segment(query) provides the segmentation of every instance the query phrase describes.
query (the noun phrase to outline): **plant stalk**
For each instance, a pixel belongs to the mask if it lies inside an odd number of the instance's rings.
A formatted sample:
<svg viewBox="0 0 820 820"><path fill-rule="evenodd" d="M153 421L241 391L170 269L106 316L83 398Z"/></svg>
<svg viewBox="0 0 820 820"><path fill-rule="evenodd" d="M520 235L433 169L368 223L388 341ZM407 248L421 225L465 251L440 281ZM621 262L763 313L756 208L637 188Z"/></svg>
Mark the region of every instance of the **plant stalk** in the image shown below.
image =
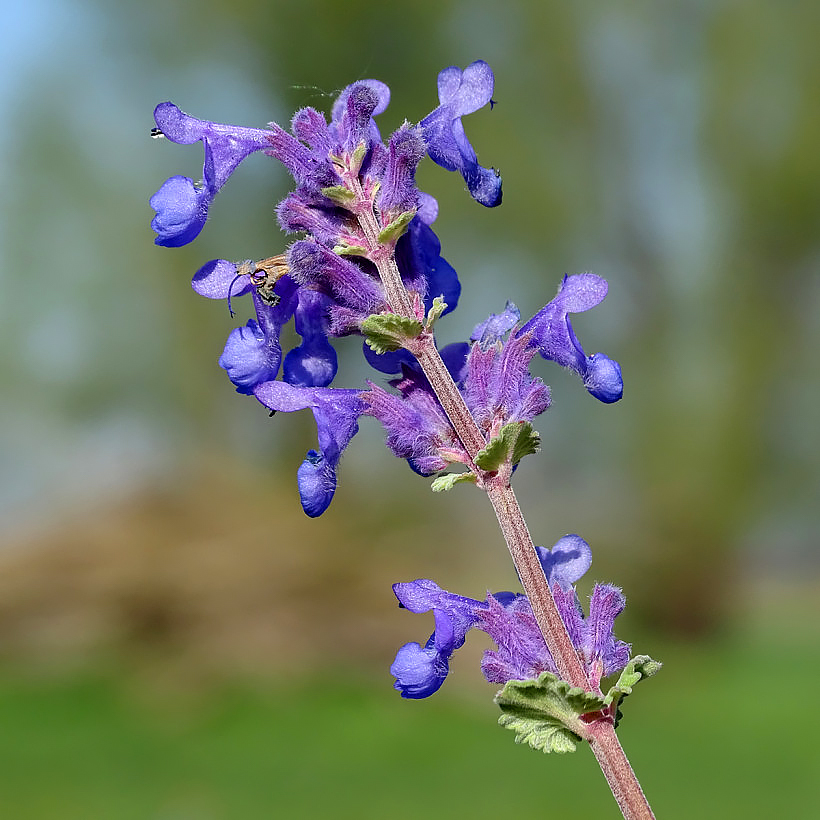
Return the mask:
<svg viewBox="0 0 820 820"><path fill-rule="evenodd" d="M594 691L558 611L517 499L507 480L495 481L491 478L484 484L519 577L547 646L563 679L573 685L588 691ZM618 739L611 718L606 718L589 724L590 746L626 820L653 820L654 815ZM466 451L472 460L487 443L441 357L431 333L423 333L416 341L413 352ZM371 258L377 266L392 312L413 319L411 299L403 283L393 254L385 255L377 239L380 228L369 204L357 210L357 217L371 248Z"/></svg>

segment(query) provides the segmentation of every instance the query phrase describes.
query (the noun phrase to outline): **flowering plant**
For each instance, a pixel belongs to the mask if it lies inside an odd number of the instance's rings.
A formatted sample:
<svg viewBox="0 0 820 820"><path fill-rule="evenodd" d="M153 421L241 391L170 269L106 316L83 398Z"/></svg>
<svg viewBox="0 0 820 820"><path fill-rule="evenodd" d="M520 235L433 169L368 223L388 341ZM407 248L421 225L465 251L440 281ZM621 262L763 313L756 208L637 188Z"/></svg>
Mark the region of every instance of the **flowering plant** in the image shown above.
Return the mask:
<svg viewBox="0 0 820 820"><path fill-rule="evenodd" d="M514 303L477 324L468 341L437 348L434 324L457 307L461 285L432 228L439 207L434 199L416 187L415 170L425 155L445 169L461 173L471 197L488 208L499 205L502 193L499 173L479 164L461 118L492 102L494 76L488 64L478 60L465 68L447 67L438 76L439 105L416 125L405 123L384 143L374 118L387 108L390 91L381 81L363 80L345 88L333 105L330 120L311 107L296 112L289 132L272 122L267 129L244 128L196 119L169 102L156 106L154 134L182 144L202 142L205 151L201 181L174 175L151 197L157 244L173 248L192 242L205 226L211 201L245 157L259 150L279 160L292 175L296 188L278 205L277 215L284 232L301 235L282 252L258 261L211 260L195 273L192 284L197 294L229 302L249 294L257 317L231 332L219 362L238 392L251 395L272 412L311 409L317 425L317 443L296 471L302 509L311 517L322 515L334 497L340 456L356 433L361 416L371 416L383 423L388 448L422 476L435 476L431 489L444 492L458 483L471 483L488 493L526 594L499 591L479 600L449 593L425 578L392 587L401 606L415 613L434 612L435 629L425 644L408 643L399 650L391 667L396 689L406 698L423 698L435 693L447 677L450 657L474 627L489 634L498 647L483 654L482 670L487 680L504 686L496 696L502 723L515 731L517 740L547 752L571 751L581 739L589 742L626 818L653 816L615 734L622 700L638 681L655 673L660 665L613 636L614 621L626 602L619 588L596 584L585 616L574 586L591 564L591 549L577 534L562 537L551 550L534 546L509 481L520 460L539 450L540 438L531 423L551 405L550 389L529 371L536 355L576 372L589 394L607 404L621 399L623 386L619 364L602 353L587 355L572 328L570 314L592 309L606 297L607 282L590 272L562 278L556 296L524 323ZM362 335L364 356L376 373L392 376L386 388L374 382L356 388L331 386L338 370L332 338ZM283 356L279 334L291 318L302 342ZM618 673L620 678L604 692L603 680Z"/></svg>

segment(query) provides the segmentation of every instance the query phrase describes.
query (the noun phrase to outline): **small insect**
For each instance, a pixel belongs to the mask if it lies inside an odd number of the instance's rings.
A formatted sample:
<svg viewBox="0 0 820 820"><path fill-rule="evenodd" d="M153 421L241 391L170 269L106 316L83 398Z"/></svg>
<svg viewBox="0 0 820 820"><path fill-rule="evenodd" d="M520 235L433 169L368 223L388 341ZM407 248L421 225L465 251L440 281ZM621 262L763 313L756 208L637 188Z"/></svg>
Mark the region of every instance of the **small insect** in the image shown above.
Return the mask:
<svg viewBox="0 0 820 820"><path fill-rule="evenodd" d="M273 291L280 278L288 273L288 267L284 253L255 263L245 262L238 267L238 275L248 275L251 283L255 288L260 300L267 305L276 306L281 298Z"/></svg>
<svg viewBox="0 0 820 820"><path fill-rule="evenodd" d="M151 129L150 136L155 139L165 138L165 135L159 128L155 127Z"/></svg>

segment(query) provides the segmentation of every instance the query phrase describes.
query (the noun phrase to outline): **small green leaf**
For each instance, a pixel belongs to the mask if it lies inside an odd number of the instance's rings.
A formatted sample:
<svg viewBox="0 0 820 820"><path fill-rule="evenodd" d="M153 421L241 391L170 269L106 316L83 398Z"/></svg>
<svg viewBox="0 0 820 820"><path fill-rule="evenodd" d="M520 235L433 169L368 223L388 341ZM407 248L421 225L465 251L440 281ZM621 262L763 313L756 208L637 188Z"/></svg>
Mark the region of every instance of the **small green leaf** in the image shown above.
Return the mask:
<svg viewBox="0 0 820 820"><path fill-rule="evenodd" d="M367 344L375 353L380 354L390 351L394 351L404 347L407 340L417 337L421 332L423 327L420 321L391 313L371 314L363 321L361 328Z"/></svg>
<svg viewBox="0 0 820 820"><path fill-rule="evenodd" d="M357 173L360 169L368 148L367 144L363 141L357 145L351 156L350 169L353 173Z"/></svg>
<svg viewBox="0 0 820 820"><path fill-rule="evenodd" d="M478 467L486 471L496 471L503 463L510 462L514 467L524 456L537 452L540 447L540 436L532 427L530 421L510 422L503 426L497 435L476 455L475 462Z"/></svg>
<svg viewBox="0 0 820 820"><path fill-rule="evenodd" d="M437 493L450 490L455 484L465 482L476 483L476 476L472 473L448 473L434 479L431 485L432 491Z"/></svg>
<svg viewBox="0 0 820 820"><path fill-rule="evenodd" d="M528 455L537 453L540 449L541 438L538 432L534 430L530 422L527 421L520 424L513 448L512 457L512 464L515 465L524 457Z"/></svg>
<svg viewBox="0 0 820 820"><path fill-rule="evenodd" d="M507 459L509 455L507 447L507 443L500 435L491 439L489 443L477 454L474 460L476 465L481 469L489 472L497 470Z"/></svg>
<svg viewBox="0 0 820 820"><path fill-rule="evenodd" d="M447 309L447 305L444 301L442 295L434 298L431 308L428 312L425 325L426 329L430 330L435 322L439 319L443 312Z"/></svg>
<svg viewBox="0 0 820 820"><path fill-rule="evenodd" d="M560 753L575 751L576 743L584 738L585 726L580 715L602 710L605 701L599 696L571 685L549 672L543 672L536 680L510 680L496 696L495 701L503 711L498 724L515 731L517 743L525 743L537 750Z"/></svg>
<svg viewBox="0 0 820 820"><path fill-rule="evenodd" d="M611 687L604 699L607 706L615 702L616 706L615 725L617 727L622 717L621 704L626 697L631 694L635 685L641 680L655 675L662 668L662 663L654 660L649 655L638 655L631 659L621 673L616 684Z"/></svg>
<svg viewBox="0 0 820 820"><path fill-rule="evenodd" d="M332 186L321 189L321 193L326 197L338 205L345 207L351 203L355 198L355 194L348 189L342 186Z"/></svg>
<svg viewBox="0 0 820 820"><path fill-rule="evenodd" d="M337 245L333 247L333 252L341 256L356 256L367 257L368 251L366 247L354 245Z"/></svg>
<svg viewBox="0 0 820 820"><path fill-rule="evenodd" d="M381 244L388 244L393 243L399 239L405 231L410 222L416 214L416 210L412 209L401 213L379 232L377 241Z"/></svg>

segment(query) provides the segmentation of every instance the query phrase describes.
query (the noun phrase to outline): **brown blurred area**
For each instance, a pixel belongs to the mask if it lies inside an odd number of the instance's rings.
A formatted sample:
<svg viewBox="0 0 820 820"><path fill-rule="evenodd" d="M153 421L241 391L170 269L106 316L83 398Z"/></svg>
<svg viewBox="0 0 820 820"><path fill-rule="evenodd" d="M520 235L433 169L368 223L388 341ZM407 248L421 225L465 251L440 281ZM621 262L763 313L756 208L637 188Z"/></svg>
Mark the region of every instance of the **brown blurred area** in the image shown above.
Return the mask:
<svg viewBox="0 0 820 820"><path fill-rule="evenodd" d="M366 576L355 555L356 537L337 522L313 521L308 531L292 487L286 493L270 474L211 464L180 474L180 480L141 489L126 498L53 522L45 534L9 542L0 554L0 643L4 655L47 663L70 662L118 650L211 675L283 673L354 651L361 662L385 655L389 638L378 628L387 596L375 594L376 571Z"/></svg>
<svg viewBox="0 0 820 820"><path fill-rule="evenodd" d="M214 680L260 676L286 676L334 664L385 670L397 647L397 635L419 632L419 624L400 614L390 583L410 579L411 558L418 574L456 573L468 590L484 573L463 565L467 542L480 547L480 527L471 522L451 524L465 539L448 550L440 549L441 527L434 516L376 510L359 496L346 499L345 512L310 521L301 511L294 482L285 485L269 472L223 459L180 465L178 472L103 505L93 505L49 522L45 530L7 539L0 554L0 659L44 669L88 665L112 657L126 658L131 665L165 668L166 672ZM386 626L395 618L395 632Z"/></svg>
<svg viewBox="0 0 820 820"><path fill-rule="evenodd" d="M3 132L2 334L0 436L5 490L0 495L0 653L57 661L122 647L221 669L265 669L330 657L385 658L396 644L391 582L426 575L465 595L516 583L487 505L466 490L433 499L426 483L390 461L375 431L354 440L339 474L347 489L319 521L305 520L294 492L294 471L315 437L311 419L279 418L273 428L251 398L236 397L216 363L226 335L248 317L192 295L187 281L208 258L270 257L288 243L273 223L273 206L288 190L284 172L270 159L251 156L219 194L206 229L190 247L153 247L147 200L168 175L201 173L201 148L149 139L152 105L169 98L194 115L250 125L287 121L299 105L327 108L336 88L360 77L378 76L393 88L383 133L433 108L437 70L483 57L495 67L497 106L472 115L466 125L482 162L501 168L505 203L491 212L468 200L460 178L428 165L419 170L420 185L440 199L436 231L465 288L458 311L441 323L442 343L466 338L475 324L513 298L527 317L552 296L563 273L593 270L609 280L608 300L574 324L588 352L604 351L621 362L627 387L622 403L600 407L565 372L538 370L553 387L554 407L538 422L545 450L515 477L536 543L551 545L565 532L579 532L593 545L595 578L623 584L635 624L671 635L705 640L722 633L744 591L771 580L785 585L817 577L820 479L815 419L820 387L814 352L820 339L820 173L816 4L622 4L602 10L578 4L417 4L409 29L404 8L359 4L341 21L327 3L141 3L138 7L56 1L21 12L3 55L10 62L0 99L12 127ZM341 340L340 386L365 383L356 340Z"/></svg>

